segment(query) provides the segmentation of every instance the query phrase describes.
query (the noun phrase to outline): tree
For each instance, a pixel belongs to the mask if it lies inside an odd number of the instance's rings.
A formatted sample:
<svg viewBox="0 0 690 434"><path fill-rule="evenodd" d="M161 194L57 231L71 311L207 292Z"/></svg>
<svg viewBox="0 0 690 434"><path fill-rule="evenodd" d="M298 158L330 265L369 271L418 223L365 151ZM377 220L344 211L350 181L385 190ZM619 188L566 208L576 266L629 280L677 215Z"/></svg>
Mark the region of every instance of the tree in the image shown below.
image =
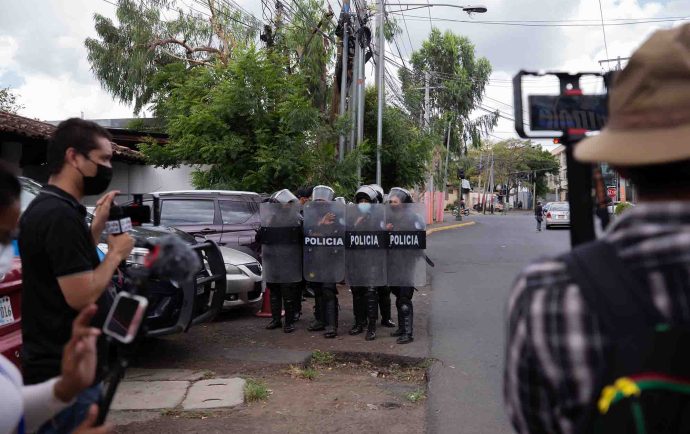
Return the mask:
<svg viewBox="0 0 690 434"><path fill-rule="evenodd" d="M484 57L476 58L475 48L468 38L457 35L450 31L443 33L435 27L420 49L413 53L410 60L411 68L399 70L399 76L401 80L404 100L412 115L416 119L423 117L425 76L428 72L430 80L430 111L428 115L432 124L439 123L436 128L444 129L449 121L453 130L451 148L459 155L469 142L476 147L481 146L481 135L487 133L497 124L498 116L497 112L484 115L474 119L470 117L474 110L479 108L492 69L488 60Z"/></svg>
<svg viewBox="0 0 690 434"><path fill-rule="evenodd" d="M546 177L547 173L557 174L559 170L559 163L557 158L534 142L515 139L510 139L495 143L484 143L480 148L470 150L467 155L460 160L459 164L466 169L466 176L473 185L477 185L481 176L482 182L486 186L491 160L494 164L494 178L496 189L500 185L502 189L515 190L519 184L523 185L532 185L536 182L536 189L538 197L548 192Z"/></svg>
<svg viewBox="0 0 690 434"><path fill-rule="evenodd" d="M26 107L18 102L19 95L14 92L13 90L9 88L0 88L0 111L8 112L14 114L18 114L16 113Z"/></svg>
<svg viewBox="0 0 690 434"><path fill-rule="evenodd" d="M175 9L176 3L170 0L118 0L116 13L118 24L99 14L94 15L95 26L99 39L87 38L85 42L91 67L103 87L122 102L134 104L135 112L139 111L154 98L156 89L152 86L154 77L160 69L170 64L179 63L190 69L199 66L212 67L216 61L227 65L237 49L243 48L255 37L258 24L252 23L251 18L229 7L227 2L216 0L195 1L195 7L202 8ZM172 19L165 19L165 13L175 15Z"/></svg>
<svg viewBox="0 0 690 434"><path fill-rule="evenodd" d="M423 183L426 172L426 168L431 158L433 143L432 137L418 128L411 117L399 108L386 104L383 115L383 130L381 160L382 164L382 187L387 190L394 186L409 187ZM373 87L366 88L365 105L364 128L366 142L364 152L366 159L362 167L362 178L364 183L375 182L376 166L376 147L369 144L376 143L377 125L377 90Z"/></svg>
<svg viewBox="0 0 690 434"><path fill-rule="evenodd" d="M219 64L213 68L196 68L189 70L170 64L159 79L164 79L167 88L166 97L157 101L157 111L166 118L170 143L164 146L152 144L142 146L142 150L152 163L161 166L176 166L183 162L202 165L194 174L194 184L201 188L245 189L266 192L284 188L294 188L307 182L330 183L340 192L353 190L355 182L356 154L352 154L342 167L335 162L335 135L323 122L320 114L308 97L302 76L288 73L285 67L288 61L277 52L250 48L237 52L233 61L228 65Z"/></svg>

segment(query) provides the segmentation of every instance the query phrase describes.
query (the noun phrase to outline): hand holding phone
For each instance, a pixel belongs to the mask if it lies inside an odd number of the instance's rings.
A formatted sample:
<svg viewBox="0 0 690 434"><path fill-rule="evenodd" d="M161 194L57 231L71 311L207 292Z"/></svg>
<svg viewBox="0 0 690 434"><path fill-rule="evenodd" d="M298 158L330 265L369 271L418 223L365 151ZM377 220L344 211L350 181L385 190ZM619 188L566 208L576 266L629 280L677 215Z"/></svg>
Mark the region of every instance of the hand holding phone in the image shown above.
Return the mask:
<svg viewBox="0 0 690 434"><path fill-rule="evenodd" d="M134 295L122 290L122 292L118 293L109 312L103 327L103 333L122 343L127 344L131 343L137 335L143 319L149 301L143 296Z"/></svg>

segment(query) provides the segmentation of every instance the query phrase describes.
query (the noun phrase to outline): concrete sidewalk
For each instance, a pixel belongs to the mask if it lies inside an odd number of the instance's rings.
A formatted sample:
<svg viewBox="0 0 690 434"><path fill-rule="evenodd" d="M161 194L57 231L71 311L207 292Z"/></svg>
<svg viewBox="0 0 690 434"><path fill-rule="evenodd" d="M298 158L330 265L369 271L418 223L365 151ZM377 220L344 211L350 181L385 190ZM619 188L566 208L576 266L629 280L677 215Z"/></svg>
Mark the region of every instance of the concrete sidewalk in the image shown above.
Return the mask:
<svg viewBox="0 0 690 434"><path fill-rule="evenodd" d="M117 390L111 409L115 411L140 410L194 410L224 408L230 408L244 403L244 390L245 380L240 378L208 378L209 372L180 369L131 369Z"/></svg>

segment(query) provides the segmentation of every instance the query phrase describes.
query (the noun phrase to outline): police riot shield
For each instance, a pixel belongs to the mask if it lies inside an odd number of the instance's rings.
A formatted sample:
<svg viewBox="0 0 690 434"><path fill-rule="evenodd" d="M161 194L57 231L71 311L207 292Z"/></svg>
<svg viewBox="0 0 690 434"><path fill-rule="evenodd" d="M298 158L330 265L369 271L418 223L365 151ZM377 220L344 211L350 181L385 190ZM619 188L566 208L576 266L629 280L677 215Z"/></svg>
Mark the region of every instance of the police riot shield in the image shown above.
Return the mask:
<svg viewBox="0 0 690 434"><path fill-rule="evenodd" d="M268 283L293 283L302 281L301 216L299 203L260 203L260 223L259 238L262 248L263 280Z"/></svg>
<svg viewBox="0 0 690 434"><path fill-rule="evenodd" d="M387 233L385 227L385 206L381 204L360 203L348 205L346 212L346 231L345 235L346 259L346 282L351 286L369 286L373 287L386 286L386 263Z"/></svg>
<svg viewBox="0 0 690 434"><path fill-rule="evenodd" d="M303 208L303 228L304 234L303 249L304 279L309 282L332 283L338 283L343 281L345 276L345 249L344 245L345 225L345 213L346 205L339 202L329 201L312 201L305 204Z"/></svg>
<svg viewBox="0 0 690 434"><path fill-rule="evenodd" d="M425 255L426 243L426 231L425 212L423 204L417 203L405 203L401 204L386 204L385 222L388 233L387 278L387 286L405 286L420 287L426 285L426 259Z"/></svg>

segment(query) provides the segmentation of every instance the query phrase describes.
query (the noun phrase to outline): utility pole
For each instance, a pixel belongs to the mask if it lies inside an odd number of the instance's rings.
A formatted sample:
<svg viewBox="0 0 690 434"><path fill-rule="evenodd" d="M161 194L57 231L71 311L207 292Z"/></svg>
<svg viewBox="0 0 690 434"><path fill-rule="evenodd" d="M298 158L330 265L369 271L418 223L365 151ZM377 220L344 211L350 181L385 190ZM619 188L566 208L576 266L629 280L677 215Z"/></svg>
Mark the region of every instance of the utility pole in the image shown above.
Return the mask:
<svg viewBox="0 0 690 434"><path fill-rule="evenodd" d="M430 75L428 71L425 71L425 83L424 106L424 125L428 128L430 128Z"/></svg>
<svg viewBox="0 0 690 434"><path fill-rule="evenodd" d="M446 148L446 156L444 170L444 198L447 199L448 193L447 189L448 181L448 176L449 154L449 150L451 135L451 120L448 123L448 130Z"/></svg>
<svg viewBox="0 0 690 434"><path fill-rule="evenodd" d="M537 184L536 171L533 171L533 209L537 210L536 209L536 204L537 200L536 195L536 188Z"/></svg>
<svg viewBox="0 0 690 434"><path fill-rule="evenodd" d="M348 151L350 152L354 150L355 146L358 102L357 101L358 95L357 88L357 84L359 72L359 57L360 47L357 40L357 34L355 31L353 26L352 38L354 41L355 51L353 60L352 77L350 88L349 110L351 126L350 137L348 145Z"/></svg>
<svg viewBox="0 0 690 434"><path fill-rule="evenodd" d="M376 165L376 184L382 185L381 176L381 160L382 138L382 129L385 92L384 91L385 86L384 82L385 62L384 51L385 53L385 38L384 34L385 12L385 0L379 0L379 12L378 16L379 22L378 66L378 109L377 132Z"/></svg>
<svg viewBox="0 0 690 434"><path fill-rule="evenodd" d="M339 113L341 117L345 115L346 110L347 88L347 77L349 53L349 12L350 4L349 0L344 0L341 14L341 18L343 25L341 72L340 99L340 108ZM339 137L339 161L343 162L345 153L345 145L346 139L344 133L341 133Z"/></svg>
<svg viewBox="0 0 690 434"><path fill-rule="evenodd" d="M495 213L494 212L494 191L496 191L496 187L494 184L494 152L492 149L491 154L491 186L489 192L491 200L491 214Z"/></svg>

